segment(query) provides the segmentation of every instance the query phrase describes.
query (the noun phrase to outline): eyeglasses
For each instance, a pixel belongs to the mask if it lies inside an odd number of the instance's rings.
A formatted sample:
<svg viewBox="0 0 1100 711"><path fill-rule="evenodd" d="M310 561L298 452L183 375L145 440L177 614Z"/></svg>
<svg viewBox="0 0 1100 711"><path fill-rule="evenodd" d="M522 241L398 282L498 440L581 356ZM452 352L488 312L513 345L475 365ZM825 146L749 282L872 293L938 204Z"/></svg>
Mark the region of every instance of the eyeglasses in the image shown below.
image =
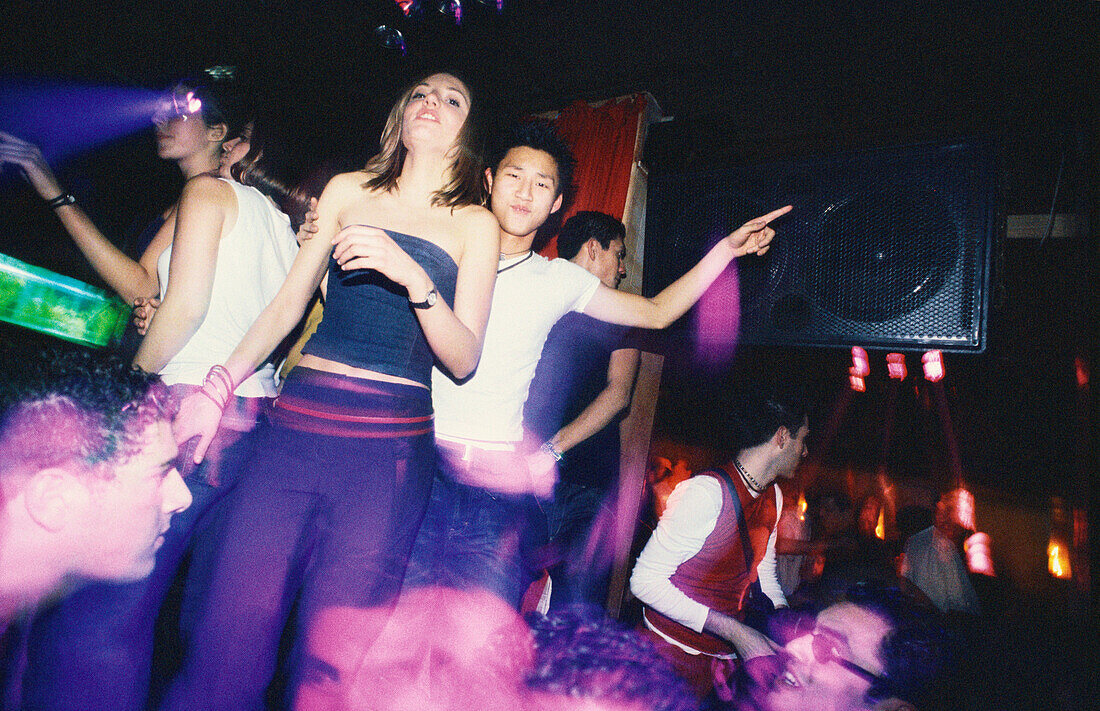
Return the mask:
<svg viewBox="0 0 1100 711"><path fill-rule="evenodd" d="M878 675L843 657L840 652L841 642L830 633L826 631L813 631L811 635L811 648L815 661L820 664L825 664L833 662L873 684L882 684L888 681L885 677Z"/></svg>

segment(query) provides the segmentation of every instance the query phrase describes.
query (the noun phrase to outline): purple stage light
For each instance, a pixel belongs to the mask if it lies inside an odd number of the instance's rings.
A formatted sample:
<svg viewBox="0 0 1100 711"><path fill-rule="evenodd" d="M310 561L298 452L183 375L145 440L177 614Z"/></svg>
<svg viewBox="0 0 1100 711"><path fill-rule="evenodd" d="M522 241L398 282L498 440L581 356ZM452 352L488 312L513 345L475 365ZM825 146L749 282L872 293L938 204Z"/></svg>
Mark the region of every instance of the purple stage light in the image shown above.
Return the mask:
<svg viewBox="0 0 1100 711"><path fill-rule="evenodd" d="M152 122L156 124L164 124L178 117L190 117L200 112L202 107L202 101L191 91L184 92L183 88L169 92L158 99L151 117Z"/></svg>
<svg viewBox="0 0 1100 711"><path fill-rule="evenodd" d="M0 127L16 136L38 144L47 160L53 161L93 148L149 127L151 118L163 96L163 92L135 87L90 86L8 78L0 81ZM191 103L198 102L193 96Z"/></svg>

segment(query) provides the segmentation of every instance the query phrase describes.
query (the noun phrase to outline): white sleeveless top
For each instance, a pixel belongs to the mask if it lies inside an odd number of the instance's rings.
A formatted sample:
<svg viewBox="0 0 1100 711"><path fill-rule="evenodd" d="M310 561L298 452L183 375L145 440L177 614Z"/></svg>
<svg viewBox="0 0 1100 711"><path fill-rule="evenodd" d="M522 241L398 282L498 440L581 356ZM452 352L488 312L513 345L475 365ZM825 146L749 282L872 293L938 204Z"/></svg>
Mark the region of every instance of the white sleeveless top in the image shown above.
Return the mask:
<svg viewBox="0 0 1100 711"><path fill-rule="evenodd" d="M223 178L235 190L238 206L237 220L231 231L220 240L209 306L205 317L194 335L159 373L165 383L170 385L179 383L201 385L211 366L225 362L260 314L272 300L284 282L298 249L298 245L288 217L277 208L273 202L257 190ZM236 387L235 394L244 397L272 397L277 393L274 364L268 362ZM158 258L157 268L163 300L167 288L172 247L168 246Z"/></svg>

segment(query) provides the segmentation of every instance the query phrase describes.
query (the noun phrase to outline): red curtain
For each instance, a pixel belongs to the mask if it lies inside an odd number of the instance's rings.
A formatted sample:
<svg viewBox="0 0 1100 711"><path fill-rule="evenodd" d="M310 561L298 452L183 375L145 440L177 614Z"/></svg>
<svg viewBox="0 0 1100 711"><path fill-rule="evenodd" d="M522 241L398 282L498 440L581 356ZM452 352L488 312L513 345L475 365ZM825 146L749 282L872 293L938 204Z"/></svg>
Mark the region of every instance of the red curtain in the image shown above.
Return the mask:
<svg viewBox="0 0 1100 711"><path fill-rule="evenodd" d="M571 147L577 160L574 181L576 192L572 204L562 216L562 222L578 210L596 210L609 214L621 220L623 216L633 162L639 117L646 107L646 97L642 94L593 106L578 100L560 112L554 122L562 136ZM547 257L557 257L556 238L555 234L540 252Z"/></svg>

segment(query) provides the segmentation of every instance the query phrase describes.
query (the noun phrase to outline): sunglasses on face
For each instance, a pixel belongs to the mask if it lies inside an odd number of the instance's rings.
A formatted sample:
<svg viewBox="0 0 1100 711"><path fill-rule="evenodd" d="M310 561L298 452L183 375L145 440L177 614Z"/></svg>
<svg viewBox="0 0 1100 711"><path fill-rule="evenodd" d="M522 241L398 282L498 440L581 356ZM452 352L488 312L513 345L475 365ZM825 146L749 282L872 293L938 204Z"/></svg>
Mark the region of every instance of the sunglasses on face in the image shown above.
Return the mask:
<svg viewBox="0 0 1100 711"><path fill-rule="evenodd" d="M815 661L820 664L826 664L832 662L873 684L877 683L882 684L887 682L886 678L878 675L843 657L840 651L842 643L828 631L813 631L811 635L811 648Z"/></svg>
<svg viewBox="0 0 1100 711"><path fill-rule="evenodd" d="M793 633L788 639L796 639L810 637L810 648L814 661L819 664L834 663L874 685L889 686L889 680L847 659L844 653L848 648L845 638L830 630L817 627L815 619L811 616L800 618L793 626Z"/></svg>

